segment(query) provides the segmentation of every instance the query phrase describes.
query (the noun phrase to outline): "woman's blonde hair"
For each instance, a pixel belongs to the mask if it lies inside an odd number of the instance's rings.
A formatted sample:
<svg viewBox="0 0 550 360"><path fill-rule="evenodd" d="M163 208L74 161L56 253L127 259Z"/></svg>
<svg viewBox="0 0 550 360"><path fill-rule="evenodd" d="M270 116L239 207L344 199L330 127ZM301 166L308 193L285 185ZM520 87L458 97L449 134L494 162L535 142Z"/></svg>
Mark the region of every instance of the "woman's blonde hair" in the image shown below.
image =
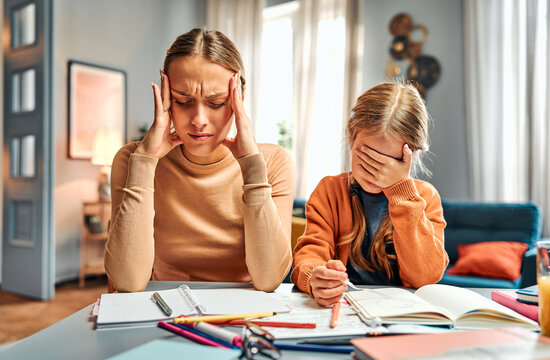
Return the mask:
<svg viewBox="0 0 550 360"><path fill-rule="evenodd" d="M413 175L417 169L429 175L429 171L424 166L420 158L420 153L428 150L428 133L429 117L423 100L415 87L409 84L391 83L382 83L370 89L359 97L346 127L346 133L350 149L360 130L366 130L372 135L383 135L403 140L413 152L412 167ZM389 260L397 257L386 252L386 245L391 244L393 240L393 225L387 212L377 233L371 235L372 243L370 249L370 263L366 260L362 253L361 247L364 240L366 229L366 221L363 207L357 194L352 194L352 214L353 224L352 231L341 239L341 244L351 243L351 260L354 265L368 271L378 270L385 272L391 280L394 275ZM349 185L356 183L354 177L350 176Z"/></svg>
<svg viewBox="0 0 550 360"><path fill-rule="evenodd" d="M233 72L240 72L241 85L245 90L245 83L244 68L241 56L234 43L222 33L218 31L209 30L202 28L195 28L187 32L178 36L167 51L163 67L164 71L168 73L170 62L176 58L190 56L198 56L217 64Z"/></svg>

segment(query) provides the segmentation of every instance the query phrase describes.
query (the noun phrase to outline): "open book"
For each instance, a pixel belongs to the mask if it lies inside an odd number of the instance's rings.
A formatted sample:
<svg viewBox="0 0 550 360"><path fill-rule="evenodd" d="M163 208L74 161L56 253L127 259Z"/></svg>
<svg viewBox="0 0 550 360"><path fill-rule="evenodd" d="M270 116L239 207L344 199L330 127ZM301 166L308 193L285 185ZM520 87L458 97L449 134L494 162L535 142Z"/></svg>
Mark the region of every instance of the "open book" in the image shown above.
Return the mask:
<svg viewBox="0 0 550 360"><path fill-rule="evenodd" d="M463 288L448 285L432 284L421 287L413 293L405 289L392 287L387 288L369 289L345 293L345 297L355 309L363 320L368 320L379 316L385 324L411 323L426 325L440 325L463 329L474 329L493 328L507 326L515 326L535 330L540 329L537 323L473 291Z"/></svg>
<svg viewBox="0 0 550 360"><path fill-rule="evenodd" d="M175 289L156 291L172 310L171 316L167 316L152 299L153 291L129 293L114 293L101 295L97 321L97 329L134 326L149 326L156 325L159 320L169 320L181 315L197 315L199 310L205 315L253 313L260 312L273 312L282 313L289 312L289 308L281 302L274 293L267 293L251 289L238 289L234 288L220 289L202 289L192 290L183 285Z"/></svg>

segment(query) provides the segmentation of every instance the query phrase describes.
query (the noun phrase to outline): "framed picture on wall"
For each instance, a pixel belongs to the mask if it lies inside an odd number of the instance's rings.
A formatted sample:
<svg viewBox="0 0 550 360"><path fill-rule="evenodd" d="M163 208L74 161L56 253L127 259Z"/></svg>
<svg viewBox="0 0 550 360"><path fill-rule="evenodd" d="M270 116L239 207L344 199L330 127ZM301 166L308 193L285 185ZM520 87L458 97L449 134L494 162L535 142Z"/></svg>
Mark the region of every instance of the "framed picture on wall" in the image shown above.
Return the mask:
<svg viewBox="0 0 550 360"><path fill-rule="evenodd" d="M119 135L121 144L126 143L126 120L127 114L126 73L122 70L71 60L68 63L68 158L91 160L94 138L99 129L106 129Z"/></svg>

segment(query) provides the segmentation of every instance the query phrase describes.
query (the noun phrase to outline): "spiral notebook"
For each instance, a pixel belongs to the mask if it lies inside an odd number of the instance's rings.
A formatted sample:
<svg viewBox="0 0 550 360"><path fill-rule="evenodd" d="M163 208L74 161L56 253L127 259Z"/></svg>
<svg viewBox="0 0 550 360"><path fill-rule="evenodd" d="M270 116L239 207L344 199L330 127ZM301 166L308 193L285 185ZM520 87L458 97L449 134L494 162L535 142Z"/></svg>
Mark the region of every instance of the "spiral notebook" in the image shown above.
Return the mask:
<svg viewBox="0 0 550 360"><path fill-rule="evenodd" d="M97 319L97 329L137 326L155 326L159 320L168 320L181 315L197 315L199 309L204 315L225 314L234 314L260 312L273 312L284 313L289 312L289 308L278 299L274 293L268 293L251 289L201 289L191 290L186 284L174 289L157 291L172 310L172 316L166 316L152 299L153 291L130 293L120 293L102 294Z"/></svg>

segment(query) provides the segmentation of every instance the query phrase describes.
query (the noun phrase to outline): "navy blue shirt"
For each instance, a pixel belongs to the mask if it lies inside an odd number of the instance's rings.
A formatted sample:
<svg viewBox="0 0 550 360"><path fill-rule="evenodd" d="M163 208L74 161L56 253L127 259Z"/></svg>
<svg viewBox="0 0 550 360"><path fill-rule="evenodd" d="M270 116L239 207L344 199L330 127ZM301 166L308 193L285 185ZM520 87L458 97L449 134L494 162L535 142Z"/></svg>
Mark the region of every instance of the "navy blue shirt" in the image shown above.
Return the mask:
<svg viewBox="0 0 550 360"><path fill-rule="evenodd" d="M366 220L366 233L361 247L362 253L367 262L371 262L370 249L372 241L388 211L388 199L383 193L377 194L370 194L366 192L357 184L351 184L351 193L357 193L364 211ZM347 271L349 279L353 284L372 285L383 285L402 286L402 282L400 278L396 259L389 259L393 274L393 279L389 279L385 272L377 270L369 271L358 268L353 265L350 258L347 264ZM386 253L395 255L396 253L393 242L386 245Z"/></svg>

